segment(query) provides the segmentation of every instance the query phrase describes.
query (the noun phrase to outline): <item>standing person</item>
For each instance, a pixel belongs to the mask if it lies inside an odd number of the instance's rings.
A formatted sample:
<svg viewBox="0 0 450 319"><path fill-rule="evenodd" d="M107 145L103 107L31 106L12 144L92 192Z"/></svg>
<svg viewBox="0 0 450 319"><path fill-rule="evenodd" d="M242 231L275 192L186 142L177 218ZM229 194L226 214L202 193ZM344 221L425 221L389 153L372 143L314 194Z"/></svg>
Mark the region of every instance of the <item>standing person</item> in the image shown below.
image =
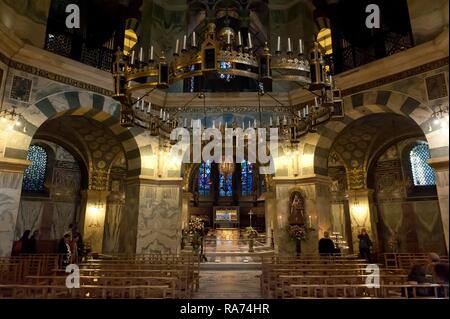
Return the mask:
<svg viewBox="0 0 450 319"><path fill-rule="evenodd" d="M324 233L324 237L319 240L318 248L319 250L319 254L322 255L330 255L335 253L335 246L333 240L329 238L329 232L325 231Z"/></svg>
<svg viewBox="0 0 450 319"><path fill-rule="evenodd" d="M366 259L370 264L371 260L371 255L370 250L373 244L365 228L362 228L360 234L358 235L359 243L360 257Z"/></svg>
<svg viewBox="0 0 450 319"><path fill-rule="evenodd" d="M35 230L29 240L29 245L30 253L35 254L37 253L37 240L39 233L39 231L37 230Z"/></svg>
<svg viewBox="0 0 450 319"><path fill-rule="evenodd" d="M64 236L60 241L58 247L58 253L63 255L62 256L63 260L62 261L62 265L65 266L69 265L72 261L71 240L71 235L69 232L65 232Z"/></svg>

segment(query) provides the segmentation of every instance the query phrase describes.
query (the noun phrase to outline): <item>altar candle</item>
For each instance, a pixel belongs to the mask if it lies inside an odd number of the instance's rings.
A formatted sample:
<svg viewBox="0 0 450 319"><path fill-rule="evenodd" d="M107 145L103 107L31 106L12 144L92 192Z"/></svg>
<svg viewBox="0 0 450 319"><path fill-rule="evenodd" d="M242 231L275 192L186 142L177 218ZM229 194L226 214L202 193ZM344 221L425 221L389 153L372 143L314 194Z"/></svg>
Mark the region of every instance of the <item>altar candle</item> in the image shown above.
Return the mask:
<svg viewBox="0 0 450 319"><path fill-rule="evenodd" d="M251 128L251 121L248 121L248 128Z"/></svg>
<svg viewBox="0 0 450 319"><path fill-rule="evenodd" d="M166 119L166 113L164 110L163 115L163 121L167 120Z"/></svg>
<svg viewBox="0 0 450 319"><path fill-rule="evenodd" d="M306 118L306 111L304 107L303 110L303 117Z"/></svg>
<svg viewBox="0 0 450 319"><path fill-rule="evenodd" d="M227 122L225 122L225 129L227 129Z"/></svg>
<svg viewBox="0 0 450 319"><path fill-rule="evenodd" d="M148 105L147 113L150 114L151 112L152 104L153 103L149 102L149 107Z"/></svg>
<svg viewBox="0 0 450 319"><path fill-rule="evenodd" d="M238 45L241 46L242 46L242 40L241 33L242 32L238 31Z"/></svg>
<svg viewBox="0 0 450 319"><path fill-rule="evenodd" d="M281 38L282 37L278 36L277 43L277 51L280 52L281 50Z"/></svg>
<svg viewBox="0 0 450 319"><path fill-rule="evenodd" d="M309 105L306 105L306 115L309 115Z"/></svg>
<svg viewBox="0 0 450 319"><path fill-rule="evenodd" d="M164 117L163 116L163 111L161 108L160 113L160 118Z"/></svg>
<svg viewBox="0 0 450 319"><path fill-rule="evenodd" d="M215 128L215 120L213 120L212 123L212 127Z"/></svg>
<svg viewBox="0 0 450 319"><path fill-rule="evenodd" d="M283 121L283 125L287 125L287 121L286 116L284 116Z"/></svg>
<svg viewBox="0 0 450 319"><path fill-rule="evenodd" d="M298 110L298 115L301 119L301 112L302 111Z"/></svg>
<svg viewBox="0 0 450 319"><path fill-rule="evenodd" d="M143 100L141 100L141 111L144 111L145 105L145 101Z"/></svg>
<svg viewBox="0 0 450 319"><path fill-rule="evenodd" d="M303 46L302 39L299 39L299 54L302 55L303 53Z"/></svg>
<svg viewBox="0 0 450 319"><path fill-rule="evenodd" d="M192 35L192 47L196 47L196 35L195 30Z"/></svg>
<svg viewBox="0 0 450 319"><path fill-rule="evenodd" d="M270 125L272 128L273 122L272 117L270 115Z"/></svg>
<svg viewBox="0 0 450 319"><path fill-rule="evenodd" d="M248 32L248 43L249 49L252 49L253 47L252 43L251 34L252 33Z"/></svg>
<svg viewBox="0 0 450 319"><path fill-rule="evenodd" d="M183 50L186 50L187 37L188 36L184 35L183 40Z"/></svg>
<svg viewBox="0 0 450 319"><path fill-rule="evenodd" d="M151 46L150 53L150 60L153 61L154 59L154 48L155 47Z"/></svg>
<svg viewBox="0 0 450 319"><path fill-rule="evenodd" d="M277 117L277 126L281 125L280 124L280 119L278 115Z"/></svg>
<svg viewBox="0 0 450 319"><path fill-rule="evenodd" d="M227 44L231 44L231 34L229 33L227 33Z"/></svg>
<svg viewBox="0 0 450 319"><path fill-rule="evenodd" d="M312 218L310 214L309 217L309 228L312 228Z"/></svg>
<svg viewBox="0 0 450 319"><path fill-rule="evenodd" d="M318 102L318 100L316 96L314 99L315 103L315 107L318 108L319 107Z"/></svg>
<svg viewBox="0 0 450 319"><path fill-rule="evenodd" d="M193 119L191 117L191 128L193 128Z"/></svg>
<svg viewBox="0 0 450 319"><path fill-rule="evenodd" d="M187 127L187 118L184 118L184 127Z"/></svg>
<svg viewBox="0 0 450 319"><path fill-rule="evenodd" d="M257 122L255 118L254 123L254 128L258 127L257 126Z"/></svg>
<svg viewBox="0 0 450 319"><path fill-rule="evenodd" d="M245 129L245 122L243 120L242 125L242 129Z"/></svg>
<svg viewBox="0 0 450 319"><path fill-rule="evenodd" d="M290 37L289 39L288 37L288 52L292 52L291 41Z"/></svg>

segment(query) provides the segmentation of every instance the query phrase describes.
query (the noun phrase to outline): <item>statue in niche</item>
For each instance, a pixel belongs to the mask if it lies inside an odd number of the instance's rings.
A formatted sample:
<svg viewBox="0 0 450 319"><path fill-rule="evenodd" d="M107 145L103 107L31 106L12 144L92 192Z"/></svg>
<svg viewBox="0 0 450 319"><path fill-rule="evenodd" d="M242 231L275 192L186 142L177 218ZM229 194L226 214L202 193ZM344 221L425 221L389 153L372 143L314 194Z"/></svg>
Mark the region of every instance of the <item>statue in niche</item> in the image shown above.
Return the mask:
<svg viewBox="0 0 450 319"><path fill-rule="evenodd" d="M305 215L304 202L303 198L299 192L296 192L290 197L293 198L290 205L290 209L289 224L294 225L305 225Z"/></svg>
<svg viewBox="0 0 450 319"><path fill-rule="evenodd" d="M332 182L330 188L331 192L336 193L339 191L339 180L332 180Z"/></svg>

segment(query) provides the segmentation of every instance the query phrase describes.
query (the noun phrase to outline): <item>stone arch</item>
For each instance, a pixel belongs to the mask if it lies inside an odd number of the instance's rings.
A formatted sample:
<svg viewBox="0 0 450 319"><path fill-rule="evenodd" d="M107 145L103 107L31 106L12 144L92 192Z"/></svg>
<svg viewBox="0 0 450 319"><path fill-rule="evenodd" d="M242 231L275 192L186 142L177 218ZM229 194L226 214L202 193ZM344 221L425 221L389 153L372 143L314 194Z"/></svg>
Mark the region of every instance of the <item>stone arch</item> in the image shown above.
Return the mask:
<svg viewBox="0 0 450 319"><path fill-rule="evenodd" d="M15 134L21 136L13 141L8 141L5 150L5 157L17 159L26 159L28 148L33 137L40 126L49 119L53 119L65 115L84 116L92 119L100 123L113 132L116 136L124 148L128 164L129 177L137 177L147 170L147 163L143 160L145 155L151 152L151 148L148 147L147 132L140 128L125 128L121 126L119 121L120 111L120 104L111 98L85 91L64 91L45 97L31 105L23 112L24 122L22 126L14 129Z"/></svg>
<svg viewBox="0 0 450 319"><path fill-rule="evenodd" d="M355 94L344 98L345 116L341 119L331 121L324 125L318 128L318 134L309 134L305 137L303 147L302 156L311 158L308 165L302 168L304 172L322 175L327 175L327 164L329 151L337 135L356 120L365 116L378 113L395 113L410 118L420 127L427 139L430 145L430 150L441 147L437 144L434 146L430 137L440 130L433 126L430 132L431 118L432 110L423 102L400 92L383 90L374 90Z"/></svg>

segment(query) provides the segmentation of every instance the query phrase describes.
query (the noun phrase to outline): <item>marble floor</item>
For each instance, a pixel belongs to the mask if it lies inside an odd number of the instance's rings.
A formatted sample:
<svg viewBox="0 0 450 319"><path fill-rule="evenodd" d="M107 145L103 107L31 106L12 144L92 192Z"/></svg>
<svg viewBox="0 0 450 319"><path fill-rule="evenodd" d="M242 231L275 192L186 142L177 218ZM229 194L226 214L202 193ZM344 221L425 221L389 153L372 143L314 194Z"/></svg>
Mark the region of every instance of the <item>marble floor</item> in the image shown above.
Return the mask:
<svg viewBox="0 0 450 319"><path fill-rule="evenodd" d="M261 299L260 280L261 271L223 270L219 270L217 271L200 271L200 287L193 297L195 299Z"/></svg>

